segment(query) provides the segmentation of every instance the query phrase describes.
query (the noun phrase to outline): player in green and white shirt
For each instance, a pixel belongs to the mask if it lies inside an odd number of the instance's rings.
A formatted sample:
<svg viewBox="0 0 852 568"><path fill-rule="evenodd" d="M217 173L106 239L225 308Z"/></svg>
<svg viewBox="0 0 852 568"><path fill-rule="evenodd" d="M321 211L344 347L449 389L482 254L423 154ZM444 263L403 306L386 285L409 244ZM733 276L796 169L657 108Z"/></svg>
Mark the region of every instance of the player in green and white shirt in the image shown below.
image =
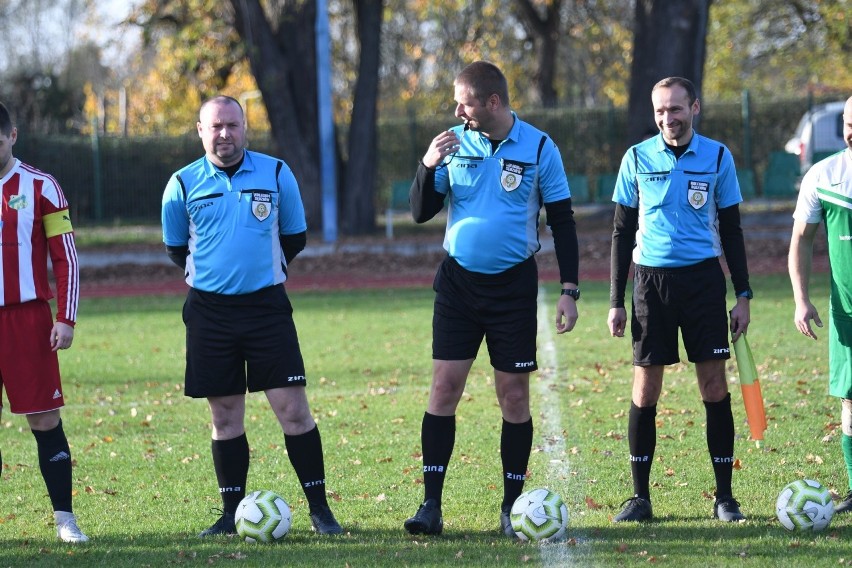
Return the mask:
<svg viewBox="0 0 852 568"><path fill-rule="evenodd" d="M843 117L843 135L848 148L815 164L803 178L796 208L793 215L794 223L789 256L789 269L796 306L795 325L803 335L816 339L810 321L822 328L822 322L809 297L809 279L812 265L813 243L820 221L825 222L831 271L831 290L829 310L829 394L841 398L841 445L848 475L849 491L843 500L835 504L835 513L852 511L852 96L846 101Z"/></svg>

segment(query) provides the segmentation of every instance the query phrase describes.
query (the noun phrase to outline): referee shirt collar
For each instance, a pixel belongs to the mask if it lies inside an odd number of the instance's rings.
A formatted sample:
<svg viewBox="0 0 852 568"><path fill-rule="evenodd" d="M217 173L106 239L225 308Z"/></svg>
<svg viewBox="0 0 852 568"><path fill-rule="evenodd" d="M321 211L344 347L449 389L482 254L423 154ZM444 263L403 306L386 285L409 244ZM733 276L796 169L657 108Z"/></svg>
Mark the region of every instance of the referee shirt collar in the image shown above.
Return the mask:
<svg viewBox="0 0 852 568"><path fill-rule="evenodd" d="M519 141L522 121L519 119L514 111L510 111L513 118L513 124L511 128L504 139L500 140L501 145L506 141L510 141L514 143ZM489 138L485 137L481 132L475 132L477 143L483 148L488 148L489 152L485 155L489 155L492 142ZM459 130L459 134L463 131Z"/></svg>
<svg viewBox="0 0 852 568"><path fill-rule="evenodd" d="M223 170L210 162L209 158L205 155L203 162L203 169L206 177L214 177L216 173ZM242 163L237 171L254 171L255 167L251 158L251 152L245 149Z"/></svg>
<svg viewBox="0 0 852 568"><path fill-rule="evenodd" d="M693 129L693 136L684 154L691 153L697 154L699 152L700 140L701 136ZM663 139L662 134L659 133L647 141L652 142L657 152L662 153L666 151L668 147Z"/></svg>
<svg viewBox="0 0 852 568"><path fill-rule="evenodd" d="M516 111L510 111L513 118L513 123L512 127L506 137L507 140L512 140L513 142L517 142L519 138L520 130L521 126L521 122L515 112Z"/></svg>

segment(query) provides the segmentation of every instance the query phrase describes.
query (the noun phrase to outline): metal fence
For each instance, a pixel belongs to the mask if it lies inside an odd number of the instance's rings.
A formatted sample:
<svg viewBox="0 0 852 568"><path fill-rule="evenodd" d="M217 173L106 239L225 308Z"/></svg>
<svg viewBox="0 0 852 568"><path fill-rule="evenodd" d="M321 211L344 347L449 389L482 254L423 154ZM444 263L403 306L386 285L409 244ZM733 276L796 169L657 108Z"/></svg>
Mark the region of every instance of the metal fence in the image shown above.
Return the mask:
<svg viewBox="0 0 852 568"><path fill-rule="evenodd" d="M83 137L39 136L21 129L15 152L20 159L55 175L69 199L76 226L133 223L158 223L162 192L172 172L203 155L201 143L196 135L170 138ZM565 109L554 110L520 110L519 116L550 134L560 148L569 180L589 187L585 198L591 201L607 201L606 188L627 148L625 138L627 115L625 108ZM703 104L698 130L705 135L723 141L733 153L738 169L751 175L754 184L750 196L770 195L762 186L771 156L780 151L802 115L815 101L802 99L782 102ZM379 124L378 183L375 200L377 213L382 213L390 200L394 183L412 178L418 161L434 136L456 122L449 112L444 117L414 117L384 121ZM273 146L269 138L250 135L252 149L270 153Z"/></svg>

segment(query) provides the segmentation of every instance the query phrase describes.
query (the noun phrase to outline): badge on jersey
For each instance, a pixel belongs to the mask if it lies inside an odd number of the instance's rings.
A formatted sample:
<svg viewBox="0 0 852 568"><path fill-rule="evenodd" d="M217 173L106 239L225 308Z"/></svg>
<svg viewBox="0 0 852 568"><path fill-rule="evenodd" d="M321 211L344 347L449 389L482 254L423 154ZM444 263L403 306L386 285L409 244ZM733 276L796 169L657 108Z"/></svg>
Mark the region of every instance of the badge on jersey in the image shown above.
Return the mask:
<svg viewBox="0 0 852 568"><path fill-rule="evenodd" d="M261 192L252 192L252 213L259 221L263 221L268 218L271 212L271 196L269 193Z"/></svg>
<svg viewBox="0 0 852 568"><path fill-rule="evenodd" d="M690 180L688 182L688 200L691 206L695 209L700 209L706 204L709 194L709 182Z"/></svg>
<svg viewBox="0 0 852 568"><path fill-rule="evenodd" d="M518 188L523 178L524 171L525 167L517 163L506 161L503 164L501 176L501 185L505 191L510 192Z"/></svg>
<svg viewBox="0 0 852 568"><path fill-rule="evenodd" d="M9 198L8 203L9 208L16 210L24 210L27 206L27 197L25 193L20 195L14 195Z"/></svg>

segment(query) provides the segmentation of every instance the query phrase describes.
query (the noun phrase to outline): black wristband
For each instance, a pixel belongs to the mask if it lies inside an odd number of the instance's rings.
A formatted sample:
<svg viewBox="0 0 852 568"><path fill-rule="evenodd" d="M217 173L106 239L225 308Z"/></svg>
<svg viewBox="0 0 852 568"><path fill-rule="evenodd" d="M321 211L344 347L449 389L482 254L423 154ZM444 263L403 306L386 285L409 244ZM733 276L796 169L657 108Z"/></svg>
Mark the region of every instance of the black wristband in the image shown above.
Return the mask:
<svg viewBox="0 0 852 568"><path fill-rule="evenodd" d="M580 299L580 292L579 288L575 289L562 289L560 295L566 295L572 297L576 301Z"/></svg>

